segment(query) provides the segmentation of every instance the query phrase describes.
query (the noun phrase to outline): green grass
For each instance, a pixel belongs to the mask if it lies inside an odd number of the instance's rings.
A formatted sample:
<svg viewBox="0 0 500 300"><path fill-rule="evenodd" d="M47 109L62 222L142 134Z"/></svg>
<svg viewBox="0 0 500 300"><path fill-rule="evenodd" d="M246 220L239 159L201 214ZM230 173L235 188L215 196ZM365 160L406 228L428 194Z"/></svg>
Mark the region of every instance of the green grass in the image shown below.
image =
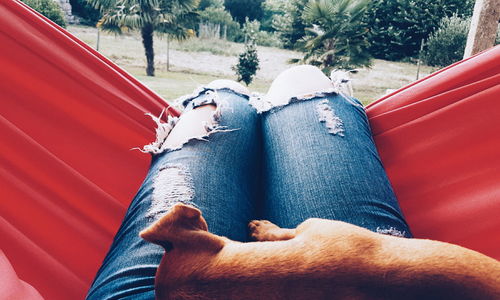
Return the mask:
<svg viewBox="0 0 500 300"><path fill-rule="evenodd" d="M100 52L136 77L142 82L168 101L192 92L196 88L213 80L222 78L235 79L235 75L231 68L237 61L237 56L243 48L242 44L216 40L203 40L195 38L181 42L171 41L170 46L170 72L166 68L167 56L167 42L165 38L154 37L156 77L145 76L145 58L141 38L135 33L118 36L107 33L101 33L100 40ZM409 63L374 60L372 67L359 70L358 74L353 74L353 82L354 96L362 101L365 105L381 97L390 90L402 87L416 80L417 65ZM258 47L258 53L261 64L261 68L257 73L256 79L249 87L251 91L265 93L276 75L291 66L286 63L291 58L301 57L302 53L269 47ZM67 29L92 47L96 47L97 33L97 28L70 25ZM427 66L422 66L420 72L420 79L436 69Z"/></svg>
<svg viewBox="0 0 500 300"><path fill-rule="evenodd" d="M355 97L361 100L366 105L376 100L389 92L388 90L398 89L416 80L417 70L417 65L403 62L394 62L375 59L372 68L368 69L362 69L359 73L352 75L353 88ZM421 66L419 78L423 78L437 69L427 66Z"/></svg>
<svg viewBox="0 0 500 300"><path fill-rule="evenodd" d="M126 67L125 69L134 76L169 102L181 96L192 92L194 88L220 78L219 76L211 74L195 73L187 71L181 72L168 72L165 70L157 70L155 77L145 76L143 67ZM248 87L253 91L264 93L267 89L270 83L262 80L256 80Z"/></svg>

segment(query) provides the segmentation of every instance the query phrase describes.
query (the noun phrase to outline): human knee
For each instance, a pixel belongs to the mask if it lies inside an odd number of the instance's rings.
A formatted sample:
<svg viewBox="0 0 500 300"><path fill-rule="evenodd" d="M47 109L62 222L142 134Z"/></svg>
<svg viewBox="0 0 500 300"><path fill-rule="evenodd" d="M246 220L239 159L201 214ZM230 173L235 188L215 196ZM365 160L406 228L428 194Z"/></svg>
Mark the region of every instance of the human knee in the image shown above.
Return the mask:
<svg viewBox="0 0 500 300"><path fill-rule="evenodd" d="M248 96L250 95L250 91L246 87L239 83L235 81L226 79L218 79L209 83L206 87L208 89L218 90L225 89L231 90L237 93L243 95Z"/></svg>
<svg viewBox="0 0 500 300"><path fill-rule="evenodd" d="M220 89L228 89L235 93L233 89L238 87L234 85L230 86L228 85L236 82L227 82L219 81L214 81L204 87L204 91L185 103L186 108L173 128L165 140L165 148L174 149L192 139L199 139L203 140L207 138L209 134L222 131L228 131L225 126L220 125L222 114L231 104Z"/></svg>
<svg viewBox="0 0 500 300"><path fill-rule="evenodd" d="M287 104L291 98L298 97L305 97L320 92L324 92L332 90L333 86L329 78L318 68L310 65L300 65L288 69L279 74L273 82L266 95L266 100L274 106L278 106Z"/></svg>
<svg viewBox="0 0 500 300"><path fill-rule="evenodd" d="M164 143L164 147L170 149L176 148L186 142L186 138L191 137L202 137L207 135L209 131L209 126L214 127L214 120L213 115L216 110L216 106L213 104L206 104L183 113L179 120L172 129L169 134Z"/></svg>
<svg viewBox="0 0 500 300"><path fill-rule="evenodd" d="M192 140L206 140L210 134L217 132L224 132L236 130L221 124L222 115L228 112L235 114L241 113L240 107L248 107L247 101L249 94L248 89L235 81L222 79L213 81L208 84L197 89L191 94L178 98L175 102L184 106L184 110L179 118L167 116L167 122L163 122L161 114L158 118L148 113L157 124L156 135L157 140L143 147L140 151L156 154L166 151L171 151L181 149L184 144Z"/></svg>

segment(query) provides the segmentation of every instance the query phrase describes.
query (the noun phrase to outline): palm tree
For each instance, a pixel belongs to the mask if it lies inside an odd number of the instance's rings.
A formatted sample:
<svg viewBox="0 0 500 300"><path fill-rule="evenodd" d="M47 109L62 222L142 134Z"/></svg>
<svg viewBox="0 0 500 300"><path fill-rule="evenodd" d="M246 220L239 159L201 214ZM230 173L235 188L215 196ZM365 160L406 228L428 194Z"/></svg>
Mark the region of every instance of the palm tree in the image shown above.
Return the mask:
<svg viewBox="0 0 500 300"><path fill-rule="evenodd" d="M318 66L328 75L333 68L346 69L369 65L371 57L368 51L367 28L363 25L362 20L371 0L312 0L304 7L303 16L305 22L313 26L305 29L307 33L302 41L298 44L299 48L306 53L301 62Z"/></svg>
<svg viewBox="0 0 500 300"><path fill-rule="evenodd" d="M149 76L155 76L154 62L153 35L155 31L175 39L184 39L190 36L193 31L186 25L197 15L194 10L198 7L199 0L88 0L94 7L100 10L104 15L97 25L105 30L119 33L130 30L136 30L140 31L144 47L147 63L146 74Z"/></svg>

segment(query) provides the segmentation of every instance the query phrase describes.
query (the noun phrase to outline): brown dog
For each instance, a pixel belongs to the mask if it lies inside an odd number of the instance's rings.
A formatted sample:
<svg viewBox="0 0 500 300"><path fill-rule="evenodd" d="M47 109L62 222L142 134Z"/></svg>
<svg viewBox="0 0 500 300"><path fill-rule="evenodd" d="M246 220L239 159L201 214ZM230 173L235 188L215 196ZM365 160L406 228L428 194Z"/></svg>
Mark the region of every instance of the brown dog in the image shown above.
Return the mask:
<svg viewBox="0 0 500 300"><path fill-rule="evenodd" d="M308 219L295 229L282 229L267 221L252 221L249 225L251 236L260 242L239 243L207 232L207 224L197 208L177 203L165 216L139 234L146 240L163 246L166 252L157 271L155 285L156 299L377 299L500 299L500 262L478 253L455 245L427 240L402 238L379 234L343 222L319 219Z"/></svg>

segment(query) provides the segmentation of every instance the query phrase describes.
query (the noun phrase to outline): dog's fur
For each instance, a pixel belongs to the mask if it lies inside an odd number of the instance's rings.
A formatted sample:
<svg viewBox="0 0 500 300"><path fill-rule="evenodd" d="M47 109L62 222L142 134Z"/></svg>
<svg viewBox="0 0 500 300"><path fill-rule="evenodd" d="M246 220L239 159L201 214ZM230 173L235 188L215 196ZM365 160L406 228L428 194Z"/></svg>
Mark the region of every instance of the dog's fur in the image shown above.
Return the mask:
<svg viewBox="0 0 500 300"><path fill-rule="evenodd" d="M478 253L455 245L427 240L402 238L379 234L344 222L319 219L308 219L295 229L282 229L267 221L252 221L249 225L251 236L260 242L239 243L207 232L207 224L197 208L177 203L167 214L140 234L146 240L163 246L166 252L157 271L155 285L156 299L308 299L500 299L500 262Z"/></svg>

